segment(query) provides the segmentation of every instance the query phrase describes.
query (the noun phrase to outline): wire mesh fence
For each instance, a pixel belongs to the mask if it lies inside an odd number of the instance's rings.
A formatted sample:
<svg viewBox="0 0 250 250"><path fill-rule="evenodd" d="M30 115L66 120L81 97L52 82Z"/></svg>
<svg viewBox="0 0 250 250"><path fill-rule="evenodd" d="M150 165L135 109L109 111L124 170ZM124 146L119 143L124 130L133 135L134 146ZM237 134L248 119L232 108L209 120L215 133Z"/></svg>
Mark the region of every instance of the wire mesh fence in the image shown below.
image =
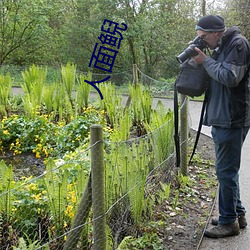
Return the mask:
<svg viewBox="0 0 250 250"><path fill-rule="evenodd" d="M47 162L45 171L42 175L31 178L25 178L20 181L20 186L14 189L11 188L14 178L11 168L7 168L2 161L1 169L2 191L0 196L1 212L1 249L11 249L22 244L33 245L34 249L92 249L94 242L99 241L103 242L102 235L96 235L97 239L94 241L93 223L97 223L105 215L106 217L107 249L116 249L125 237L131 235L136 235L137 228L141 221L151 217L154 212L153 207L155 198L159 189L160 182L170 181L174 163L173 141L171 137L171 121L160 128L145 136L127 141L117 142L105 142L105 213L97 218L93 219L93 211L91 207L94 198L97 203L101 201L100 196L92 197L92 191L93 187L90 180L89 149L81 153L82 159L77 162L55 162L51 160ZM68 238L73 236L69 244L65 245ZM169 141L165 136L169 132Z"/></svg>
<svg viewBox="0 0 250 250"><path fill-rule="evenodd" d="M129 237L135 237L139 234L138 229L142 221L149 220L154 214L154 207L156 200L160 199L162 190L161 183L170 183L175 166L173 114L169 112L164 118L162 125L155 124L147 128L148 133L141 136L122 141L115 141L115 137L99 139L88 148L80 148L74 153L74 157L67 156L63 159L59 160L48 159L43 167L43 173L37 176L23 177L17 179L11 165L7 166L5 162L1 161L0 166L0 245L1 249L99 249L117 249ZM103 184L97 177L97 183L93 181L93 174L100 173L100 169L93 172L93 168L102 161L102 150L104 155L104 175ZM105 195L104 210L95 215L95 209L103 206L102 194L101 189ZM101 144L103 148L93 154L92 150L97 145ZM181 109L185 106L185 102L182 103Z"/></svg>

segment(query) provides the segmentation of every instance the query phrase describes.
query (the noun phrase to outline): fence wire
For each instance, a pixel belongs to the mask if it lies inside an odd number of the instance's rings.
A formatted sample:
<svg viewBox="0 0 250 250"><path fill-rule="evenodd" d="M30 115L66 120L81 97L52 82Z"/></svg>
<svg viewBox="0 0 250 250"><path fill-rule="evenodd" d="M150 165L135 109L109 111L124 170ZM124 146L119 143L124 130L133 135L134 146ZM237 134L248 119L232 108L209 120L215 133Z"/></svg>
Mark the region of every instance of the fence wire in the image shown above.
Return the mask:
<svg viewBox="0 0 250 250"><path fill-rule="evenodd" d="M10 249L21 244L32 244L35 249L62 249L69 233L80 228L82 232L77 242L77 249L91 249L92 241L92 227L93 223L91 209L87 210L88 218L75 228L70 228L83 193L86 188L90 171L89 158L90 148L81 152L81 160L63 160L56 162L51 160L47 162L46 167L43 174L35 177L24 178L20 180L21 184L15 188L11 188L14 176L7 172L7 167L5 166L5 176L1 186L6 190L0 194L1 216L0 224L1 236L1 249ZM170 124L167 123L157 130L143 137L121 142L105 142L105 183L107 224L108 236L113 245L111 249L116 249L124 237L136 231L136 226L143 219L143 215L150 206L150 200L155 188L159 185L160 181L167 181L174 165L173 158L173 141L162 137L169 129ZM158 157L166 158L160 163ZM1 170L4 165L2 161Z"/></svg>
<svg viewBox="0 0 250 250"><path fill-rule="evenodd" d="M0 186L2 191L0 195L0 243L1 249L50 249L54 250L61 249L93 249L93 224L101 218L94 218L91 207L92 199L91 195L93 186L91 185L91 172L90 151L92 147L79 149L74 153L74 157L67 155L62 159L56 161L49 159L45 165L40 166L43 173L37 176L23 177L16 179L14 170L2 161L0 168ZM161 183L171 183L175 162L175 157L173 135L173 115L166 123L148 133L143 136L123 141L116 142L105 139L100 143L104 143L105 181L105 208L107 239L107 249L117 249L126 237L138 235L138 225L154 216L154 204L161 196ZM69 235L73 236L70 244L66 245ZM141 73L145 79L155 80ZM16 182L21 184L14 188Z"/></svg>
<svg viewBox="0 0 250 250"><path fill-rule="evenodd" d="M140 76L140 81L143 85L148 86L155 95L166 96L173 96L174 86L174 81L172 80L160 79L162 80L157 80L149 76L144 73L138 68L137 69Z"/></svg>

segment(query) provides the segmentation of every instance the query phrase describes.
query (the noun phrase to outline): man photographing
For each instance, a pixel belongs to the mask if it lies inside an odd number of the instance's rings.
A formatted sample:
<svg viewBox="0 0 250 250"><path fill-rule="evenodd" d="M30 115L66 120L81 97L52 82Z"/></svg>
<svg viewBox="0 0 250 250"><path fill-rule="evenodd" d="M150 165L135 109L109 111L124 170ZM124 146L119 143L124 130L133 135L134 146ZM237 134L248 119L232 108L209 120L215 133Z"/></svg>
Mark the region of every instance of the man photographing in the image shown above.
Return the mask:
<svg viewBox="0 0 250 250"><path fill-rule="evenodd" d="M213 126L211 132L215 146L216 160L216 173L219 183L219 218L212 220L213 227L204 231L207 237L217 238L238 235L241 228L245 228L247 224L245 216L245 210L240 199L239 180L239 171L240 167L242 146L248 132L250 124L250 78L249 74L250 68L250 45L246 38L242 36L240 30L235 26L226 30L223 17L212 15L201 17L195 28L197 35L204 40L213 52L211 57L204 54L199 48L194 48L199 55L192 57L198 64L202 64L211 79L208 88L208 99L203 124L209 126Z"/></svg>

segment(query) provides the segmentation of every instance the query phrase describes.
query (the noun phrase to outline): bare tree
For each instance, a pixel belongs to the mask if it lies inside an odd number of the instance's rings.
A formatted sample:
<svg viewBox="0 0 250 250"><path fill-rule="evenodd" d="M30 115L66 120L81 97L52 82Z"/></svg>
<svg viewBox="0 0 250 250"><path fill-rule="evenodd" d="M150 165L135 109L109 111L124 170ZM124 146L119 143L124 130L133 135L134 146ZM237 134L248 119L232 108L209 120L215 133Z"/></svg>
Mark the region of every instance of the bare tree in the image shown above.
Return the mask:
<svg viewBox="0 0 250 250"><path fill-rule="evenodd" d="M39 30L42 26L42 22L41 18L44 14L42 9L36 4L37 1L32 2L32 4L26 0L9 0L7 1L0 1L0 65L2 65L9 56L29 41L35 38L38 34ZM34 48L30 48L33 50Z"/></svg>

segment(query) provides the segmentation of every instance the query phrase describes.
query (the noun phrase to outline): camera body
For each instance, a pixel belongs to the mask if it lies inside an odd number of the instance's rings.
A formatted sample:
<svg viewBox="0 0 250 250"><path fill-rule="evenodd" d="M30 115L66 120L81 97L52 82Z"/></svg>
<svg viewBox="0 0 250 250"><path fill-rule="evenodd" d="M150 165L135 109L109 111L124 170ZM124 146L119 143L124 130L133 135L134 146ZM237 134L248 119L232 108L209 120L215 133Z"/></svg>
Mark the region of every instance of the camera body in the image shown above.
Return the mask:
<svg viewBox="0 0 250 250"><path fill-rule="evenodd" d="M183 52L177 56L177 59L179 63L182 63L187 60L187 59L196 55L198 55L199 54L195 51L195 47L200 48L198 49L202 50L206 48L207 48L207 44L201 37L197 36Z"/></svg>

